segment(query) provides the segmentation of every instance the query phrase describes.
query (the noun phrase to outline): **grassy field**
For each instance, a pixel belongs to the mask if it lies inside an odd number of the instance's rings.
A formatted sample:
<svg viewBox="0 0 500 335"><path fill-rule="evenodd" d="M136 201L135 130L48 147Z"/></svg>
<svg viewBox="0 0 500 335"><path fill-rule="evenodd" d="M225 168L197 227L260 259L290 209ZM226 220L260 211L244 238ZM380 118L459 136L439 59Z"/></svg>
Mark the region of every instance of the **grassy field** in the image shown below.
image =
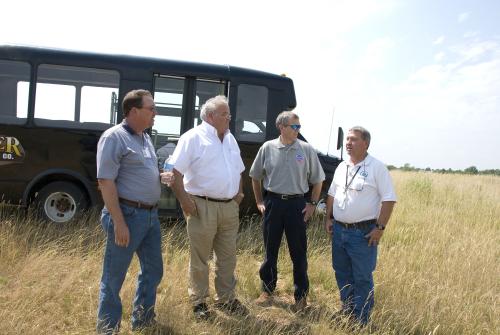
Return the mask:
<svg viewBox="0 0 500 335"><path fill-rule="evenodd" d="M398 203L379 249L379 257L376 273L376 304L372 317L372 326L353 333L398 334L497 334L500 327L500 177L445 175L393 171L398 197ZM94 330L103 245L103 234L94 215L70 227L47 226L4 208L0 211L0 334L92 334ZM183 223L163 228L165 275L158 291L157 312L160 326L145 333L158 334L352 334L345 324L331 321L331 317L339 305L338 292L332 271L330 242L319 219L309 224L309 240L310 310L303 315L294 315L287 309L293 298L291 265L286 248L282 248L279 262L278 303L270 308L261 308L251 303L259 294L258 270L263 254L259 222L243 221L238 244L238 296L250 308L250 315L245 318L234 317L219 313L213 322L195 323L187 297L187 277L188 251ZM122 291L124 310L121 334L131 334L129 322L138 264L134 259Z"/></svg>

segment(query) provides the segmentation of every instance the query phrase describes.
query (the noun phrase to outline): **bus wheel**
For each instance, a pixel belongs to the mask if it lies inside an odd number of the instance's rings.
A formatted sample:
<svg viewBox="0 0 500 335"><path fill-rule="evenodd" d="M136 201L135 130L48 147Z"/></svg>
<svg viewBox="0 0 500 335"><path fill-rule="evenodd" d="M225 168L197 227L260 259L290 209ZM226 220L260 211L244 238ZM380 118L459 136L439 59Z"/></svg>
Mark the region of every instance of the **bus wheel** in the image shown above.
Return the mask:
<svg viewBox="0 0 500 335"><path fill-rule="evenodd" d="M64 223L69 221L72 219L83 210L87 208L88 204L87 198L80 188L73 184L68 182L54 182L45 186L39 191L35 201L37 209L43 219L58 223Z"/></svg>

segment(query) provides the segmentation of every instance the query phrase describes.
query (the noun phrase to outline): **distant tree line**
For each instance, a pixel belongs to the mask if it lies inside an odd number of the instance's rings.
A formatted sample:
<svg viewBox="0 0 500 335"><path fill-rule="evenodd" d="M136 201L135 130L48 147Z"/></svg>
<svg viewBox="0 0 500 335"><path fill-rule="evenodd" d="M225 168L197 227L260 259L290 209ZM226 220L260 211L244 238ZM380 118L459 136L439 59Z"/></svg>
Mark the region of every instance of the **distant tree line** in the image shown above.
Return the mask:
<svg viewBox="0 0 500 335"><path fill-rule="evenodd" d="M411 166L409 163L405 163L402 167L397 167L393 165L389 165L387 166L389 170L415 171L423 171L440 173L455 174L459 174L482 175L493 175L500 176L500 169L496 169L478 170L476 166L471 166L462 170L454 170L450 168L446 169L432 169L428 167L424 169Z"/></svg>

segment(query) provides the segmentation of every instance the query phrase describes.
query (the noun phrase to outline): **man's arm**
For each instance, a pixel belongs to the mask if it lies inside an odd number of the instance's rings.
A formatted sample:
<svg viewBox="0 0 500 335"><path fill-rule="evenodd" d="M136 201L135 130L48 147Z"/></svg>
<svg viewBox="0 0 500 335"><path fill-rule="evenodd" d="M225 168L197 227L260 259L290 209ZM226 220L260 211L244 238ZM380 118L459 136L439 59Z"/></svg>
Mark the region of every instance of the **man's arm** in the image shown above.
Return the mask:
<svg viewBox="0 0 500 335"><path fill-rule="evenodd" d="M115 237L115 244L122 247L127 247L130 241L130 235L128 227L124 219L123 214L119 206L118 194L114 180L108 179L98 179L99 187L101 191L103 199L107 209L110 213L113 220L114 231Z"/></svg>
<svg viewBox="0 0 500 335"><path fill-rule="evenodd" d="M321 182L314 184L311 193L311 201L313 201L317 202L319 199L320 194L323 182L321 180ZM302 212L303 214L304 212L304 222L307 222L309 219L313 214L317 206L310 203L307 203L305 207Z"/></svg>
<svg viewBox="0 0 500 335"><path fill-rule="evenodd" d="M172 189L176 197L179 201L184 212L186 216L198 216L196 205L187 192L185 191L182 174L174 168L173 171L174 176L174 180L172 185Z"/></svg>
<svg viewBox="0 0 500 335"><path fill-rule="evenodd" d="M333 208L334 199L330 194L327 198L326 208L325 221L325 228L327 233L332 234L333 232L333 218L332 220Z"/></svg>
<svg viewBox="0 0 500 335"><path fill-rule="evenodd" d="M377 227L372 230L368 235L369 239L368 244L369 246L373 245L377 245L381 238L383 234L384 230L387 225L391 215L394 207L395 201L383 201L382 204L380 214L377 220Z"/></svg>
<svg viewBox="0 0 500 335"><path fill-rule="evenodd" d="M243 188L243 174L240 174L240 180L238 193L232 198L239 204L237 205L241 204L242 201L244 197Z"/></svg>
<svg viewBox="0 0 500 335"><path fill-rule="evenodd" d="M265 207L262 196L262 190L261 181L252 178L252 187L257 207L259 211L262 215L264 215L265 209Z"/></svg>

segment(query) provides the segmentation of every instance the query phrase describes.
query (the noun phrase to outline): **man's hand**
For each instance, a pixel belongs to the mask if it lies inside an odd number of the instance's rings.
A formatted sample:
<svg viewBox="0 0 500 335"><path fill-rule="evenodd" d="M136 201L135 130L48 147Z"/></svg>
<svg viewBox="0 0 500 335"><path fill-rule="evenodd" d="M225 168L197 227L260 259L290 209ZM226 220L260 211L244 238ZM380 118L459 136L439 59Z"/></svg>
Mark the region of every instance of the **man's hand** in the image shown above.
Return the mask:
<svg viewBox="0 0 500 335"><path fill-rule="evenodd" d="M325 218L325 229L328 234L332 234L333 232L333 220L330 218Z"/></svg>
<svg viewBox="0 0 500 335"><path fill-rule="evenodd" d="M316 206L309 203L306 203L306 205L302 212L303 214L304 212L304 222L307 222L313 214L316 208Z"/></svg>
<svg viewBox="0 0 500 335"><path fill-rule="evenodd" d="M128 247L130 240L130 233L127 224L124 222L117 222L113 221L114 230L115 238L115 243L117 246L124 247Z"/></svg>
<svg viewBox="0 0 500 335"><path fill-rule="evenodd" d="M262 215L264 215L266 209L265 206L264 202L259 202L255 205L257 205L257 208L261 214Z"/></svg>
<svg viewBox="0 0 500 335"><path fill-rule="evenodd" d="M239 205L240 205L244 198L244 194L242 193L238 193L237 195L233 197L233 200Z"/></svg>
<svg viewBox="0 0 500 335"><path fill-rule="evenodd" d="M186 200L182 202L181 203L181 207L183 211L185 216L193 216L197 217L198 215L197 208L195 203L190 197L186 197Z"/></svg>
<svg viewBox="0 0 500 335"><path fill-rule="evenodd" d="M376 246L379 242L383 234L383 230L377 229L379 228L374 228L371 232L366 235L365 236L365 237L369 237L368 246Z"/></svg>
<svg viewBox="0 0 500 335"><path fill-rule="evenodd" d="M168 187L172 187L173 183L174 183L175 179L174 173L172 171L168 171L166 172L162 172L160 175L161 179L161 183L167 185Z"/></svg>

